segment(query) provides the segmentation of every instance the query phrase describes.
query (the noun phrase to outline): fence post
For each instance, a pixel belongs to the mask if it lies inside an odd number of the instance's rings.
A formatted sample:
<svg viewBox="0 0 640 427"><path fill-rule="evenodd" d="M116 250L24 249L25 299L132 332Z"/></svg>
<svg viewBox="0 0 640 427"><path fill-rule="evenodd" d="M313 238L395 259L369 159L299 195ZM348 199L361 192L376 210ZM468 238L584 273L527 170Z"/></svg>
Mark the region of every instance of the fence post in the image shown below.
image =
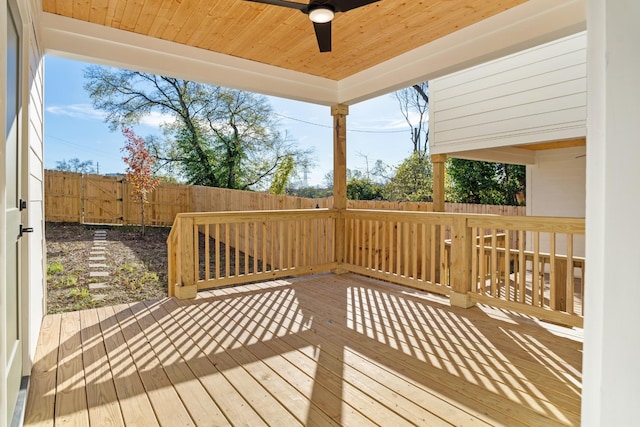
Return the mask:
<svg viewBox="0 0 640 427"><path fill-rule="evenodd" d="M472 247L471 230L467 225L467 219L465 215L455 216L452 227L452 237L451 254L450 279L452 290L450 297L450 304L453 306L468 308L474 306L475 302L471 301L470 297L471 285L471 255Z"/></svg>
<svg viewBox="0 0 640 427"><path fill-rule="evenodd" d="M195 252L194 245L198 243L194 238L194 218L184 217L181 220L181 224L179 232L179 242L177 250L177 254L180 271L180 280L175 287L175 296L180 299L192 299L196 297L197 291L194 256Z"/></svg>

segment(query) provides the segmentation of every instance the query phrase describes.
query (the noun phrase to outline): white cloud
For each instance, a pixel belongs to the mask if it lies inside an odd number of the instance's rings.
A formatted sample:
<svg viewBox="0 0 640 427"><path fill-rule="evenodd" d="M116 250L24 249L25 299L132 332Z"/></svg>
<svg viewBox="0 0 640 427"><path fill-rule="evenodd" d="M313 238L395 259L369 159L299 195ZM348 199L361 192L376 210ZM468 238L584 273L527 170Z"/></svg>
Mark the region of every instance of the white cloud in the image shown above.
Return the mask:
<svg viewBox="0 0 640 427"><path fill-rule="evenodd" d="M85 120L104 120L106 113L93 108L91 104L70 104L68 105L55 105L46 107L46 111L51 114L70 117ZM140 123L141 124L153 127L160 127L162 124L172 122L174 118L170 115L157 112L151 112L151 113L141 118Z"/></svg>
<svg viewBox="0 0 640 427"><path fill-rule="evenodd" d="M56 115L68 116L74 118L89 120L103 120L105 116L105 113L94 109L90 104L71 104L69 105L55 105L46 107L46 112Z"/></svg>
<svg viewBox="0 0 640 427"><path fill-rule="evenodd" d="M145 116L141 118L140 123L144 125L155 127L159 127L164 124L173 122L174 120L173 116L169 114L152 111L152 112Z"/></svg>

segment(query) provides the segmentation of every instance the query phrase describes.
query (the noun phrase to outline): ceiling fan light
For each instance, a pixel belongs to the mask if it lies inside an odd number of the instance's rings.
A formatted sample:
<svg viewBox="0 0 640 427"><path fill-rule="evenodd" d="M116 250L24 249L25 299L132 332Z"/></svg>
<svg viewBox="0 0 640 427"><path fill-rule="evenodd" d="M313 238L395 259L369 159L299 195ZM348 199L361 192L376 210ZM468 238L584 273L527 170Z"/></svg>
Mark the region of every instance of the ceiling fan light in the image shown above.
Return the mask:
<svg viewBox="0 0 640 427"><path fill-rule="evenodd" d="M327 23L333 20L334 16L333 10L327 7L319 7L314 9L309 12L309 17L312 22L320 24L321 23Z"/></svg>

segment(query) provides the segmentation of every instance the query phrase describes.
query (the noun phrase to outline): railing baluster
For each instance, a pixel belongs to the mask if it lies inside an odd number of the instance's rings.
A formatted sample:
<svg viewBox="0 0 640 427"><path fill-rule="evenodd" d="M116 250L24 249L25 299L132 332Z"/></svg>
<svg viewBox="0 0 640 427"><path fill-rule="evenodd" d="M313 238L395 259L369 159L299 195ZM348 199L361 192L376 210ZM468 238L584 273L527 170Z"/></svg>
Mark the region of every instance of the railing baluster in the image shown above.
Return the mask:
<svg viewBox="0 0 640 427"><path fill-rule="evenodd" d="M243 275L249 275L249 263L251 251L249 242L250 226L250 222L245 222L244 225L244 268Z"/></svg>
<svg viewBox="0 0 640 427"><path fill-rule="evenodd" d="M500 297L500 292L498 283L499 279L497 276L498 261L497 250L497 231L494 227L491 232L491 259L490 263L491 273L491 295L494 297Z"/></svg>
<svg viewBox="0 0 640 427"><path fill-rule="evenodd" d="M205 244L204 250L205 260L204 258L205 268L205 280L207 281L211 279L210 272L210 225L208 222L204 227L204 239Z"/></svg>
<svg viewBox="0 0 640 427"><path fill-rule="evenodd" d="M225 254L225 273L224 277L231 277L230 266L230 224L225 222L224 232Z"/></svg>
<svg viewBox="0 0 640 427"><path fill-rule="evenodd" d="M234 276L239 276L240 274L240 267L239 269L240 261L240 236L239 232L240 224L234 224L235 234L235 246L234 244L235 251Z"/></svg>
<svg viewBox="0 0 640 427"><path fill-rule="evenodd" d="M504 273L505 295L505 299L509 302L512 298L511 291L512 291L510 278L511 268L510 238L510 230L506 229L504 231L505 235L504 248Z"/></svg>
<svg viewBox="0 0 640 427"><path fill-rule="evenodd" d="M388 251L387 235L388 221L382 221L382 227L381 232L382 236L381 257L381 271L386 274L387 271L387 260L389 252Z"/></svg>
<svg viewBox="0 0 640 427"><path fill-rule="evenodd" d="M403 250L402 252L403 245L402 232L403 226L402 222L398 221L396 231L396 243L395 247L396 253L396 272L398 276L403 276L402 260Z"/></svg>
<svg viewBox="0 0 640 427"><path fill-rule="evenodd" d="M193 250L194 258L193 260L194 264L194 279L196 283L200 280L199 261L199 227L197 224L193 224L193 232L194 252Z"/></svg>
<svg viewBox="0 0 640 427"><path fill-rule="evenodd" d="M221 259L220 254L220 224L215 222L215 243L214 241L215 247L215 276L216 280L220 279L220 273L221 269L220 262Z"/></svg>
<svg viewBox="0 0 640 427"><path fill-rule="evenodd" d="M479 255L479 270L480 288L482 296L487 294L486 286L487 274L487 267L489 264L490 260L488 257L486 250L485 233L484 229L479 228L479 249L478 247Z"/></svg>
<svg viewBox="0 0 640 427"><path fill-rule="evenodd" d="M581 280L580 284L581 284L580 290L581 302L581 315L584 316L585 296L585 262L586 261L582 260L580 266L581 264Z"/></svg>
<svg viewBox="0 0 640 427"><path fill-rule="evenodd" d="M299 250L301 246L304 246L305 242L302 241L301 236L301 229L300 225L301 221L296 219L295 224L295 241L297 245L298 250L295 251L294 256L294 262L296 266L300 266L300 250Z"/></svg>
<svg viewBox="0 0 640 427"><path fill-rule="evenodd" d="M519 290L519 297L518 301L522 304L524 304L526 300L526 261L524 247L525 249L525 234L524 230L519 230L519 239L518 243L519 249L518 259L519 263L519 273L520 277Z"/></svg>
<svg viewBox="0 0 640 427"><path fill-rule="evenodd" d="M286 242L284 236L284 226L285 224L281 221L277 222L278 240L279 251L278 252L278 264L279 270L286 270L287 268L285 260L285 251L284 253Z"/></svg>
<svg viewBox="0 0 640 427"><path fill-rule="evenodd" d="M477 292L479 287L478 278L478 252L482 247L482 243L478 234L478 227L471 227L471 236L474 243L471 254L471 270L472 288L473 292ZM477 243L480 242L480 244Z"/></svg>
<svg viewBox="0 0 640 427"><path fill-rule="evenodd" d="M259 235L258 228L258 223L253 221L252 226L252 236L253 240L252 247L253 266L253 270L252 274L258 274L258 259L259 249L258 240L259 242L258 235Z"/></svg>
<svg viewBox="0 0 640 427"><path fill-rule="evenodd" d="M294 249L292 238L292 227L293 225L291 221L287 221L285 229L286 235L286 256L287 260L286 264L286 268L289 269L296 267L292 263L292 253Z"/></svg>
<svg viewBox="0 0 640 427"><path fill-rule="evenodd" d="M451 252L446 250L446 244L445 240L447 235L451 236L452 231L451 229L447 230L447 226L439 225L440 232L436 235L439 237L439 242L440 250L439 248L440 268L440 283L443 285L451 286L450 273L451 256ZM451 242L453 240L450 238Z"/></svg>
<svg viewBox="0 0 640 427"><path fill-rule="evenodd" d="M268 267L267 259L267 255L268 235L267 220L262 220L261 246L260 244L261 248L262 255L260 272L263 273L267 271L267 265Z"/></svg>
<svg viewBox="0 0 640 427"><path fill-rule="evenodd" d="M428 281L427 274L428 269L427 268L428 243L427 234L427 224L423 222L420 225L422 233L421 238L421 245L420 243L421 251L421 279L424 283Z"/></svg>
<svg viewBox="0 0 640 427"><path fill-rule="evenodd" d="M413 279L418 279L418 250L417 225L414 221L410 225L410 239L411 261L411 272L410 277L415 278Z"/></svg>
<svg viewBox="0 0 640 427"><path fill-rule="evenodd" d="M368 253L367 268L372 270L373 264L373 221L369 220L367 221L368 225L368 245L367 243Z"/></svg>
<svg viewBox="0 0 640 427"><path fill-rule="evenodd" d="M556 273L557 267L558 269L556 258L556 233L550 233L549 242L550 264L549 280L550 292L550 309L555 310L561 309L562 303L561 299L564 295L558 292L558 287L556 281L557 280Z"/></svg>
<svg viewBox="0 0 640 427"><path fill-rule="evenodd" d="M533 284L532 297L532 305L536 307L540 306L539 296L540 292L539 261L540 256L539 251L539 232L535 231L533 233L533 265L532 280Z"/></svg>
<svg viewBox="0 0 640 427"><path fill-rule="evenodd" d="M440 262L440 261L436 259L436 246L438 242L436 242L436 234L437 236L436 229L437 225L433 224L430 227L431 233L429 238L430 242L430 248L429 252L430 262L430 280L432 284L438 283L436 276L436 264ZM444 253L441 254L444 256Z"/></svg>
<svg viewBox="0 0 640 427"><path fill-rule="evenodd" d="M574 279L573 256L573 234L567 234L567 258L566 281L566 311L571 314L574 314Z"/></svg>
<svg viewBox="0 0 640 427"><path fill-rule="evenodd" d="M380 263L379 265L380 257L380 247L379 243L380 237L380 222L376 219L374 226L375 233L374 248L374 270L376 271L380 271Z"/></svg>

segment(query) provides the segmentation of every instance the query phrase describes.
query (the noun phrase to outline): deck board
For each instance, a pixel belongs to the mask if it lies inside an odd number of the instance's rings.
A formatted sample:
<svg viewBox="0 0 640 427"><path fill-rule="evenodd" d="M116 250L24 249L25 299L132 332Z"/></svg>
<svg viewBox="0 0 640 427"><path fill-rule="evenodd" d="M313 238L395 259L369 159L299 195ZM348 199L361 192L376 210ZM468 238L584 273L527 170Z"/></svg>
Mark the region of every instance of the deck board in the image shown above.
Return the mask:
<svg viewBox="0 0 640 427"><path fill-rule="evenodd" d="M51 425L55 424L93 425L100 420L111 425L318 425L443 425L485 426L490 425L580 425L582 339L579 330L548 326L525 315L480 306L469 309L450 307L446 299L355 275L349 274L287 279L201 292L196 300L182 301L173 298L45 317L41 331L28 398L25 425Z"/></svg>

